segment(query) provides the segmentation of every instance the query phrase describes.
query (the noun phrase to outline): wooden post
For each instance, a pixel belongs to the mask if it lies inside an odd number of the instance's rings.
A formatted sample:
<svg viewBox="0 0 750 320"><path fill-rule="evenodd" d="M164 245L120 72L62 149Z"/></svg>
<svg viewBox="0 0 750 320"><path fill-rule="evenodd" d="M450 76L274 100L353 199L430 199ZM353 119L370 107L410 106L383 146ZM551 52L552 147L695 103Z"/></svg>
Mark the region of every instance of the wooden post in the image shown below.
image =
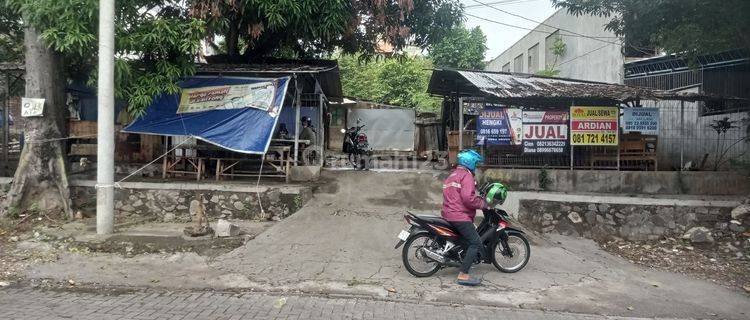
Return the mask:
<svg viewBox="0 0 750 320"><path fill-rule="evenodd" d="M325 156L325 135L324 114L324 104L323 93L318 93L319 107L319 124L320 128L319 129L320 135L319 140L317 144L320 149L320 162L321 168L324 164Z"/></svg>
<svg viewBox="0 0 750 320"><path fill-rule="evenodd" d="M10 78L6 73L4 83L5 87L2 95L4 100L2 104L3 110L3 114L1 115L3 118L3 126L2 128L3 138L0 142L4 143L2 149L3 150L2 159L2 173L10 175L8 171L9 165L9 141L10 143L9 134L9 104L8 104L10 93L10 84L9 86Z"/></svg>
<svg viewBox="0 0 750 320"><path fill-rule="evenodd" d="M684 170L684 141L685 137L684 126L684 100L681 100L680 104L680 171Z"/></svg>
<svg viewBox="0 0 750 320"><path fill-rule="evenodd" d="M463 148L463 128L464 124L463 117L463 103L464 99L465 98L461 97L458 100L458 111L459 125L458 152L460 152Z"/></svg>
<svg viewBox="0 0 750 320"><path fill-rule="evenodd" d="M295 116L294 120L295 124L294 151L293 149L294 155L294 166L298 166L299 143L300 125L300 114L301 102L300 87L298 83L297 74L294 74L295 88Z"/></svg>
<svg viewBox="0 0 750 320"><path fill-rule="evenodd" d="M569 131L570 149L569 148L570 156L570 170L572 171L574 168L574 149L572 135L572 114L570 114L570 110L575 104L575 103L572 99L571 104L571 105L568 109L570 119L569 120Z"/></svg>
<svg viewBox="0 0 750 320"><path fill-rule="evenodd" d="M616 144L617 152L617 171L620 171L621 166L620 165L620 156L621 158L619 143L619 136L620 124L620 120L619 107L616 108L618 108L617 121L617 137L616 135L617 141L617 146Z"/></svg>

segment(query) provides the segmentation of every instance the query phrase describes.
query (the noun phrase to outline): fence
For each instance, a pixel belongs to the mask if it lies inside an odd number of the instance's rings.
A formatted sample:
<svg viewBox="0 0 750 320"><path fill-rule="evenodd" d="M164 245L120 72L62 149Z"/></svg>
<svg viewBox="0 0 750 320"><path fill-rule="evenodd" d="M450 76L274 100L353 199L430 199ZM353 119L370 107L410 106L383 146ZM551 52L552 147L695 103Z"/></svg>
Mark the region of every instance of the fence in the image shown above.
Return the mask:
<svg viewBox="0 0 750 320"><path fill-rule="evenodd" d="M485 147L478 146L474 140L464 146L481 150L485 156L485 164L490 167L513 168L538 168L620 170L678 170L682 168L689 170L736 170L746 172L750 169L750 112L746 109L727 110L719 114L705 112L705 107L702 102L658 101L644 101L642 107L658 107L660 119L658 135L641 135L637 133L625 133L619 125L619 146L570 146L569 141L561 153L524 153L522 145L493 145ZM640 148L635 157L632 148ZM621 107L620 112L620 124L623 118Z"/></svg>

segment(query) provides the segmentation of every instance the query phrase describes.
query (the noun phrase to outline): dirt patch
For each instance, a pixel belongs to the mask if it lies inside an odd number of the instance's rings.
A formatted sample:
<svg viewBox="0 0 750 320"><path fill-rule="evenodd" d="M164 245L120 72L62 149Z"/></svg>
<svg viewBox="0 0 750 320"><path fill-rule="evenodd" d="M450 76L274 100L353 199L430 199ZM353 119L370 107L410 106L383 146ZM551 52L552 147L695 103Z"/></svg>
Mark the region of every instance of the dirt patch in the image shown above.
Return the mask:
<svg viewBox="0 0 750 320"><path fill-rule="evenodd" d="M176 236L172 237L168 236L147 236L115 235L100 243L84 242L77 242L72 245L74 246L95 252L112 253L117 253L127 257L133 256L138 254L157 253L194 252L203 256L214 257L228 252L242 245L252 237L245 236L226 238L188 239Z"/></svg>
<svg viewBox="0 0 750 320"><path fill-rule="evenodd" d="M738 239L726 237L710 244L693 244L680 239L668 238L664 240L644 242L630 242L619 240L600 242L599 246L606 251L628 260L633 263L651 268L688 275L695 278L707 280L732 288L741 290L745 287L750 287L750 238Z"/></svg>

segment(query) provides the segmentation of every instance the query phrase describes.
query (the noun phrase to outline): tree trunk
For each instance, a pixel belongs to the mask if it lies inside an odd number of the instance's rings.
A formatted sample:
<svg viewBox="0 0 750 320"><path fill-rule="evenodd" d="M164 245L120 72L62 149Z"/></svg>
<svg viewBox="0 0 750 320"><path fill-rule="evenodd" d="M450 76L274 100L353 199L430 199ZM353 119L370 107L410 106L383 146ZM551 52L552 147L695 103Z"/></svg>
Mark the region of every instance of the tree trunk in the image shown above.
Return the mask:
<svg viewBox="0 0 750 320"><path fill-rule="evenodd" d="M24 128L25 142L6 202L0 209L0 218L10 213L18 213L30 210L39 210L43 212L62 212L72 219L71 203L63 144L64 140L55 140L63 137L65 116L65 76L62 66L61 57L43 42L38 31L31 27L26 27L24 35L26 78L25 87L25 97L45 99L43 116L26 118Z"/></svg>
<svg viewBox="0 0 750 320"><path fill-rule="evenodd" d="M229 29L225 39L226 44L227 48L227 54L231 62L236 62L240 55L239 40L239 28L238 23L236 19L231 19L229 22Z"/></svg>

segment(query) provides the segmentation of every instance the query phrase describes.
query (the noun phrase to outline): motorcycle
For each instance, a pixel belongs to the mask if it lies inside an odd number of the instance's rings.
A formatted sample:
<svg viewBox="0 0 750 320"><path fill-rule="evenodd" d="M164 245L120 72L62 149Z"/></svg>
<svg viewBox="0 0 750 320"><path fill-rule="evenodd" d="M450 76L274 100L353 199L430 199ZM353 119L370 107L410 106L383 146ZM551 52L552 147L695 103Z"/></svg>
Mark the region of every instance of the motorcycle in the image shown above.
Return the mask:
<svg viewBox="0 0 750 320"><path fill-rule="evenodd" d="M398 236L399 241L393 249L397 249L403 244L402 257L404 265L408 272L417 277L428 277L445 267L460 267L462 261L466 254L467 244L449 222L440 217L432 215L416 215L408 211L404 217L409 227L408 231L403 229ZM473 264L485 263L492 264L500 271L506 273L518 272L526 266L530 257L530 245L522 230L510 226L508 213L501 209L495 208L483 209L484 219L477 228L482 244L479 255Z"/></svg>
<svg viewBox="0 0 750 320"><path fill-rule="evenodd" d="M347 129L341 129L341 131L344 135L343 150L348 156L348 160L353 166L355 170L361 169L366 171L369 167L369 160L372 153L368 140L367 135L361 131L366 125L359 125L361 121L358 118L356 125Z"/></svg>

